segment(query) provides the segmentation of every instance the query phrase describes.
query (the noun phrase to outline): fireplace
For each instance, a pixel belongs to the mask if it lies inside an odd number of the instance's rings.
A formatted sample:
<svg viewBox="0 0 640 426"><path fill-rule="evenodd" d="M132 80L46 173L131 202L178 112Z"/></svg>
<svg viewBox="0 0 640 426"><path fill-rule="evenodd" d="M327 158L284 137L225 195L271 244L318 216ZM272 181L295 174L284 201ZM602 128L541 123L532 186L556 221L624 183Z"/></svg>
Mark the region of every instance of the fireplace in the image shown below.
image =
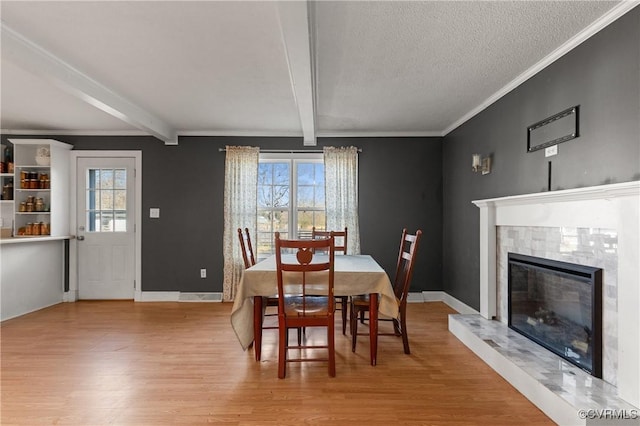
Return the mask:
<svg viewBox="0 0 640 426"><path fill-rule="evenodd" d="M543 347L508 327L508 253L517 253L602 268L602 379L597 378L548 350L538 351L509 346L509 342L503 342L514 353L532 361L521 369L518 361L503 366L504 357L494 359L494 353L483 354L483 359L528 397L545 407L543 411L555 419L554 413L564 404L550 397L548 401L539 401L540 384L566 402L567 396L580 395L589 401L575 401L568 403L566 413L568 421L557 421L561 424L576 424L576 409L587 407L612 407L602 395L614 395L635 407L640 407L640 291L638 287L640 242L640 180L596 186L518 195L473 201L480 213L480 284L479 317L488 324L515 336L517 340L533 343L529 347ZM486 333L478 343L485 346L496 338ZM600 390L594 392L593 385L601 386Z"/></svg>
<svg viewBox="0 0 640 426"><path fill-rule="evenodd" d="M513 253L508 253L508 327L514 330L588 372L595 377L602 378L602 269L565 262Z"/></svg>

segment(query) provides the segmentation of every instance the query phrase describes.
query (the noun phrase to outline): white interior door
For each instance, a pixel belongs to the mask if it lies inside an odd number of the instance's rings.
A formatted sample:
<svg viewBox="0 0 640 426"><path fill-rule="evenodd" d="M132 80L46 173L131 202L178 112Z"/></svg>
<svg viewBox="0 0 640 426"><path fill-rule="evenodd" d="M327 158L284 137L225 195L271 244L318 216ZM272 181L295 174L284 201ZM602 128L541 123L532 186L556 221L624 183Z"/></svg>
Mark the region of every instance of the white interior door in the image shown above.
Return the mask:
<svg viewBox="0 0 640 426"><path fill-rule="evenodd" d="M78 157L77 162L77 212L78 294L79 299L134 299L135 261L135 158L96 158Z"/></svg>

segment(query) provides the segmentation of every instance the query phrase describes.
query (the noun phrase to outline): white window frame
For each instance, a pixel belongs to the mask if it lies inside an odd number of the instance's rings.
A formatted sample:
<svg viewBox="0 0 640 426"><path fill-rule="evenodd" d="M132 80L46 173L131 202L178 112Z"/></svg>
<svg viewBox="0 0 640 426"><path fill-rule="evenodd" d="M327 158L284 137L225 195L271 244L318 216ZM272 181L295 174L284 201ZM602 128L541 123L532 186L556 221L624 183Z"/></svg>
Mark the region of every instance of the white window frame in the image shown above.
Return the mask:
<svg viewBox="0 0 640 426"><path fill-rule="evenodd" d="M110 233L127 232L129 227L133 222L129 216L130 213L126 207L128 203L126 201L131 195L127 189L127 184L128 180L134 177L127 175L127 168L99 167L88 167L86 179L89 183L92 179L90 173L98 171L100 176L99 181L99 186L93 186L86 190L91 194L93 192L94 196L86 195L87 204L85 213L87 217L86 221L87 225L85 232L100 233ZM116 191L125 192L125 210L116 208ZM111 188L103 187L103 172L109 171L113 173ZM116 186L116 171L124 172L125 176L125 183L124 188ZM110 193L113 199L111 203L111 208L103 208L102 202L103 194L107 192ZM110 229L103 229L103 216L105 212L112 214L111 224ZM118 219L117 212L124 213L126 217ZM96 225L96 217L101 217ZM116 224L120 222L120 227Z"/></svg>
<svg viewBox="0 0 640 426"><path fill-rule="evenodd" d="M298 220L298 213L299 209L297 203L298 184L296 179L297 175L297 168L299 163L324 163L324 158L322 153L260 153L259 159L259 163L267 163L271 162L275 163L290 162L290 181L289 212L288 235L293 238L297 238ZM313 207L305 207L304 210L309 211L325 211L325 205L321 208ZM261 209L259 205L256 214ZM258 253L259 258L262 254Z"/></svg>

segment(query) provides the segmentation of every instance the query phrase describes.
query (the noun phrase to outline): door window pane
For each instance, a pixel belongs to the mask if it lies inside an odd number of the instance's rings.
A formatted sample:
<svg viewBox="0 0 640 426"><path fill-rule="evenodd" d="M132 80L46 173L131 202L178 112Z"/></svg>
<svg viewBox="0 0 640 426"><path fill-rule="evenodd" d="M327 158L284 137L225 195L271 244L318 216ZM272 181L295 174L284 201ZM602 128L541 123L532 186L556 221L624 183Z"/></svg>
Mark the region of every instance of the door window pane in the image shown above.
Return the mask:
<svg viewBox="0 0 640 426"><path fill-rule="evenodd" d="M111 232L115 229L114 228L113 222L114 216L112 211L102 211L101 214L101 223L100 221L101 228L101 232Z"/></svg>
<svg viewBox="0 0 640 426"><path fill-rule="evenodd" d="M127 218L126 203L127 197L126 184L127 178L126 173L126 169L99 168L87 170L87 189L86 200L87 232L127 232Z"/></svg>
<svg viewBox="0 0 640 426"><path fill-rule="evenodd" d="M122 211L116 210L115 212L114 231L117 232L126 232L126 218L127 216L126 211Z"/></svg>
<svg viewBox="0 0 640 426"><path fill-rule="evenodd" d="M114 209L119 210L126 210L126 206L127 198L126 190L115 190L113 196L114 194Z"/></svg>
<svg viewBox="0 0 640 426"><path fill-rule="evenodd" d="M100 210L109 210L109 211L113 210L113 191L105 190L101 190L100 193Z"/></svg>
<svg viewBox="0 0 640 426"><path fill-rule="evenodd" d="M122 169L116 169L114 172L114 189L126 189L127 181L126 174L126 170Z"/></svg>
<svg viewBox="0 0 640 426"><path fill-rule="evenodd" d="M107 169L102 169L100 172L101 177L100 182L100 188L103 189L113 189L113 170Z"/></svg>

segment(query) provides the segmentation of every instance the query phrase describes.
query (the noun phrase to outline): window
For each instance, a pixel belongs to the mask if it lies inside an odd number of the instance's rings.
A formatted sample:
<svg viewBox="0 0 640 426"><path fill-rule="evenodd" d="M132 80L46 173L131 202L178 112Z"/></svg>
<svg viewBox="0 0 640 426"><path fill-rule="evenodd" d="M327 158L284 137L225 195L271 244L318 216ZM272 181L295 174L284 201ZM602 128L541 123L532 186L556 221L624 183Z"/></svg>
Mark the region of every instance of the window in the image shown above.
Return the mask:
<svg viewBox="0 0 640 426"><path fill-rule="evenodd" d="M102 169L90 168L87 172L87 204L86 208L88 232L126 232L127 220L127 198L126 181L127 183L126 169Z"/></svg>
<svg viewBox="0 0 640 426"><path fill-rule="evenodd" d="M274 233L279 231L283 238L310 238L312 227L324 230L326 225L325 208L324 177L324 166L322 154L289 154L285 156L281 154L261 154L258 169L257 208L257 250L258 256L263 257L274 253Z"/></svg>

